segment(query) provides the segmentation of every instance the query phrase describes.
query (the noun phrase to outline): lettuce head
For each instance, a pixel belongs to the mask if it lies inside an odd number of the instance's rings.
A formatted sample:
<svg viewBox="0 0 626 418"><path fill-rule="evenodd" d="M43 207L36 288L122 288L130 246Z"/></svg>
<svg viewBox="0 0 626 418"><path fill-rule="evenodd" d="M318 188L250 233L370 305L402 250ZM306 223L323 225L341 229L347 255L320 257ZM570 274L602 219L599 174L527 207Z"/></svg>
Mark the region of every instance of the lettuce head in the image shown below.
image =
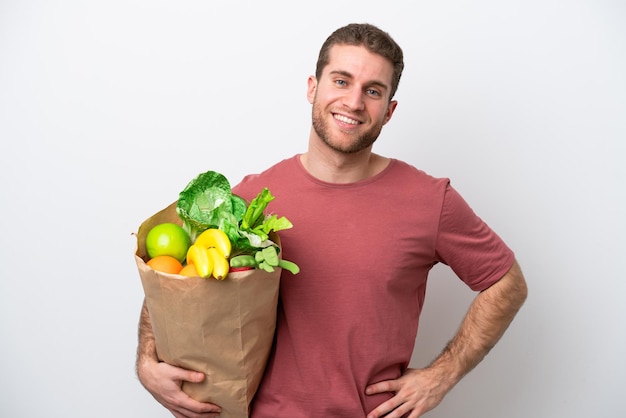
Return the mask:
<svg viewBox="0 0 626 418"><path fill-rule="evenodd" d="M200 233L209 228L217 228L223 230L233 242L239 238L238 230L239 223L246 210L246 201L232 193L230 184L226 177L219 173L212 171L208 171L200 174L188 183L184 190L180 192L176 210L183 223L183 227L189 234L193 242Z"/></svg>

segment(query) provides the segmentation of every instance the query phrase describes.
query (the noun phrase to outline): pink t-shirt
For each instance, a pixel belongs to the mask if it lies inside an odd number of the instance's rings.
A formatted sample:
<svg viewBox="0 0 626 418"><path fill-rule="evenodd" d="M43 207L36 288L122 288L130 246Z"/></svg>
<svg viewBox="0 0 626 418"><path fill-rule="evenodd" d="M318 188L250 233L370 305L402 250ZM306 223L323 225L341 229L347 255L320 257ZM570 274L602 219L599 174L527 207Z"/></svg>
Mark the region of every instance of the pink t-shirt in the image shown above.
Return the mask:
<svg viewBox="0 0 626 418"><path fill-rule="evenodd" d="M484 290L503 276L513 264L514 255L498 236L476 215L446 179L434 178L399 160L392 160L386 169L374 177L352 184L334 184L323 182L309 175L296 155L279 163L258 175L247 176L233 189L235 193L249 200L267 186L275 198L266 212L286 216L295 226L280 233L284 258L296 262L302 270L296 277L285 271L282 276L275 345L252 408L252 418L309 418L313 417L352 418L363 416L389 398L392 394L365 395L365 386L379 381L398 378L406 368L411 358L424 299L428 272L438 261L447 264L472 290Z"/></svg>

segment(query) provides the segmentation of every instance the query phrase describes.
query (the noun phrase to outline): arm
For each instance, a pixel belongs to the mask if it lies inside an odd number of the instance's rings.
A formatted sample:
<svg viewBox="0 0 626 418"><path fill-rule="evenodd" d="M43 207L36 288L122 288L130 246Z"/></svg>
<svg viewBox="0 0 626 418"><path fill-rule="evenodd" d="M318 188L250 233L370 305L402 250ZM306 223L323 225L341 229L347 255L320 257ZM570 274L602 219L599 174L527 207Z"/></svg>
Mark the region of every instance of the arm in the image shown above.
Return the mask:
<svg viewBox="0 0 626 418"><path fill-rule="evenodd" d="M516 261L509 271L497 282L487 289L479 293L471 305L457 333L440 354L429 366L423 369L410 369L399 379L373 384L366 389L366 393L395 392L395 397L382 404L369 414L367 418L378 418L391 411L385 418L398 418L410 412L410 418L416 418L437 406L448 392L470 371L481 361L500 339L512 321L527 297L527 289L525 279Z"/></svg>
<svg viewBox="0 0 626 418"><path fill-rule="evenodd" d="M159 361L156 352L156 346L147 306L144 299L140 317L136 368L138 377L143 386L151 393L153 397L173 414L177 418L189 418L212 417L218 416L220 409L217 405L199 402L191 398L181 390L182 381L201 382L204 378L204 374L183 369Z"/></svg>

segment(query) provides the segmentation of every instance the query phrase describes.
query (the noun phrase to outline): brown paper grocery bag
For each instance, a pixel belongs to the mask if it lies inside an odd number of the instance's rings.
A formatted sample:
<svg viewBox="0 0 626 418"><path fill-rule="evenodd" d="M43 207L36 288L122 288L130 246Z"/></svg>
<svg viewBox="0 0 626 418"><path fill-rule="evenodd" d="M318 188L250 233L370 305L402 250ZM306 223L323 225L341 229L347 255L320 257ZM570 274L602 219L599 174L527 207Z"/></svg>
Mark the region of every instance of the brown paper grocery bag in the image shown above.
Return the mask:
<svg viewBox="0 0 626 418"><path fill-rule="evenodd" d="M182 390L196 400L214 403L222 408L221 418L237 418L248 417L250 403L259 385L272 345L275 327L280 275L280 268L271 274L261 269L231 273L222 281L168 274L155 271L146 265L145 236L152 226L164 222L182 223L176 212L176 202L143 222L137 233L137 248L135 257L142 283L156 343L157 354L160 360L176 366L205 373L206 377L202 383L184 382Z"/></svg>

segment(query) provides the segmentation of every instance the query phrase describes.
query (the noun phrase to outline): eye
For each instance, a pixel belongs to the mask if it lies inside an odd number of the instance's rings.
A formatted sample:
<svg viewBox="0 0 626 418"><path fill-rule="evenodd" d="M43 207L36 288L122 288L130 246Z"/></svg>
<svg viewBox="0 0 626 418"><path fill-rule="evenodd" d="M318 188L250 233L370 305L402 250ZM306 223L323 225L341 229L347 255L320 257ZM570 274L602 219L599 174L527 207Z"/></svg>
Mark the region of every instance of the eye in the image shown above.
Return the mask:
<svg viewBox="0 0 626 418"><path fill-rule="evenodd" d="M341 79L337 79L336 81L335 79L335 84L341 87L345 86L347 85L346 81Z"/></svg>
<svg viewBox="0 0 626 418"><path fill-rule="evenodd" d="M374 89L367 89L366 92L369 95L376 97L380 97L381 95L382 94L378 91Z"/></svg>

